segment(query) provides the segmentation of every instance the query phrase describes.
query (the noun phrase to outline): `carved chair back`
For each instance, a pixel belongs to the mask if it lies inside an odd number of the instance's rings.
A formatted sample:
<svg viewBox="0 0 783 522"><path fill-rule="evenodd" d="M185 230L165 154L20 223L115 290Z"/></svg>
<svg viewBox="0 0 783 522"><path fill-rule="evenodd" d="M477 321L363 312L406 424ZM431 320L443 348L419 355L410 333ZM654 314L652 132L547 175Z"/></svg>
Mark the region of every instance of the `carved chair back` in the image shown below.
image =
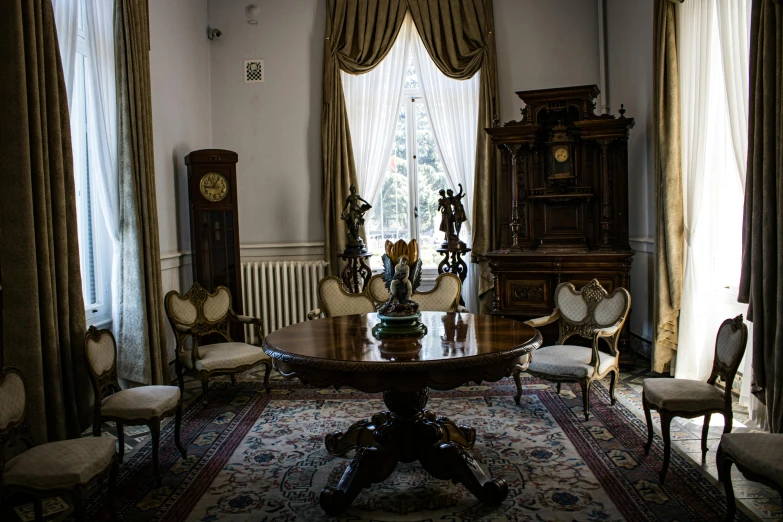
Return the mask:
<svg viewBox="0 0 783 522"><path fill-rule="evenodd" d="M624 288L617 288L609 295L596 279L593 280L578 291L571 283L562 283L555 289L555 305L560 314L559 325L560 335L558 343L563 345L569 337L576 335L593 340L597 346L597 336L601 330L616 330L610 335L603 337L609 345L612 356L617 355L617 344L619 340L620 332L630 310L631 300L629 292Z"/></svg>
<svg viewBox="0 0 783 522"><path fill-rule="evenodd" d="M386 284L383 278L383 274L374 274L369 280L365 291L370 298L379 306L387 301L390 296L389 290L386 288Z"/></svg>
<svg viewBox="0 0 783 522"><path fill-rule="evenodd" d="M319 305L323 310L326 317L333 317L360 314L371 313L376 311L376 306L374 301L365 293L354 294L347 292L343 284L342 280L334 276L328 276L319 281L318 287L318 295Z"/></svg>
<svg viewBox="0 0 783 522"><path fill-rule="evenodd" d="M210 293L197 282L194 282L192 286L184 296L175 290L167 293L164 300L164 307L167 315L177 339L177 355L181 354L184 350L184 342L190 335L203 336L212 333L219 334L231 343L230 324L232 295L226 286L218 286L214 292Z"/></svg>
<svg viewBox="0 0 783 522"><path fill-rule="evenodd" d="M459 300L461 293L461 281L459 277L452 273L445 273L438 276L432 289L424 292L413 292L412 299L419 304L421 311L429 311L454 312L459 304Z"/></svg>
<svg viewBox="0 0 783 522"><path fill-rule="evenodd" d="M732 384L745 351L748 337L748 329L743 320L742 313L732 319L727 319L723 321L717 333L713 366L708 382L714 385L719 376L725 385L725 395L727 407L731 409L731 394Z"/></svg>
<svg viewBox="0 0 783 522"><path fill-rule="evenodd" d="M10 367L0 368L0 474L4 470L5 462L5 451L8 446L12 446L23 440L27 450L34 445L30 437L26 423L27 406L26 401L26 389L22 373L17 369Z"/></svg>
<svg viewBox="0 0 783 522"><path fill-rule="evenodd" d="M108 396L121 390L118 380L117 367L117 347L115 338L109 329L98 329L92 325L88 330L84 342L84 353L87 367L95 398L94 405L95 415L100 415L101 401Z"/></svg>

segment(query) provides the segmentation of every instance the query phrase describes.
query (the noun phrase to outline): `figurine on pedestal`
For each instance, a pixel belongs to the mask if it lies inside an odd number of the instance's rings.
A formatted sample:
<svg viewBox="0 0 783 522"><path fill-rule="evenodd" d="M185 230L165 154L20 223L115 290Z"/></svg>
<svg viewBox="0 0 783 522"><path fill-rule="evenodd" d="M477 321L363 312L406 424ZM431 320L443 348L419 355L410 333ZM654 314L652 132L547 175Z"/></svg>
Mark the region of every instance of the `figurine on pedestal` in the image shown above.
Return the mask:
<svg viewBox="0 0 783 522"><path fill-rule="evenodd" d="M420 322L419 304L411 299L413 291L413 283L409 280L410 270L407 256L402 256L394 269L394 273L389 283L390 297L378 310L379 323L373 327L373 335L378 338L400 336L421 335L427 332L426 326Z"/></svg>
<svg viewBox="0 0 783 522"><path fill-rule="evenodd" d="M350 194L346 199L344 207L341 215L341 219L346 222L347 229L347 243L344 254L365 254L367 251L359 231L364 223L364 214L373 207L356 192L356 186L350 185Z"/></svg>
<svg viewBox="0 0 783 522"><path fill-rule="evenodd" d="M359 232L364 223L364 214L373 207L356 192L356 186L350 185L350 194L346 199L340 218L346 223L347 231L347 242L345 251L337 256L345 260L346 264L341 273L341 277L348 290L353 293L359 293L363 291L371 275L371 270L365 261L373 255L367 250Z"/></svg>
<svg viewBox="0 0 783 522"><path fill-rule="evenodd" d="M471 251L464 242L459 239L462 223L467 221L466 213L462 201L465 196L462 185L459 184L459 193L455 195L452 189L446 190L442 189L438 192L441 196L438 202L438 208L442 215L440 230L445 233L445 240L436 251L444 255L444 259L440 263L438 267L438 273L453 273L458 276L463 283L467 276L467 265L461 256ZM464 300L460 295L460 304L464 306Z"/></svg>

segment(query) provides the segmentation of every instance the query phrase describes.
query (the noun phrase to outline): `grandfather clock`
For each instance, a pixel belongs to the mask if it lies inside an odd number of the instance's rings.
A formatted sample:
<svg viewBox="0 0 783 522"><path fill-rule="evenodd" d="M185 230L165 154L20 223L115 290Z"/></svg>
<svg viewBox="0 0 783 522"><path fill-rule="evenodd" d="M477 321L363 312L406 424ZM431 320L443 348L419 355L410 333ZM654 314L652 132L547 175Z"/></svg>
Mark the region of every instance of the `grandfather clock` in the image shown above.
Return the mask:
<svg viewBox="0 0 783 522"><path fill-rule="evenodd" d="M217 149L205 149L191 152L185 158L188 174L188 183L190 207L190 219L194 280L211 292L217 287L223 285L230 289L232 297L232 308L239 315L242 311L238 213L237 200L236 175L237 152ZM232 339L239 341L244 341L244 330L239 327L232 331Z"/></svg>

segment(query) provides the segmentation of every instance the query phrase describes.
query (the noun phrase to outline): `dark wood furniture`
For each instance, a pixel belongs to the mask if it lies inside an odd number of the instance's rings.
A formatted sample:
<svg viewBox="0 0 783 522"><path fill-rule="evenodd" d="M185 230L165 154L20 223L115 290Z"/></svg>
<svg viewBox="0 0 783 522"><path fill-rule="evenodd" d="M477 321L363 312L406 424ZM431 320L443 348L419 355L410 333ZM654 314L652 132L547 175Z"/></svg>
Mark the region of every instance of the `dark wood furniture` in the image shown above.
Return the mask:
<svg viewBox="0 0 783 522"><path fill-rule="evenodd" d="M426 409L429 388L448 391L470 381L495 381L510 375L515 365L526 363L529 353L541 345L542 339L539 331L521 323L494 316L432 312L422 312L422 320L430 333L423 336L378 340L371 333L378 320L376 314L335 317L295 324L274 332L265 339L264 348L281 374L319 387L350 386L365 392L382 392L388 411L377 413L354 424L346 431L325 435L326 450L332 455L343 455L354 448L356 452L337 487L327 486L321 491L320 502L326 514L335 515L344 512L362 489L383 481L392 473L397 463L417 461L433 476L462 483L482 502L492 505L500 504L507 497L508 487L502 479L488 478L466 449L474 445L476 434L473 428L461 426Z"/></svg>
<svg viewBox="0 0 783 522"><path fill-rule="evenodd" d="M645 445L645 454L648 454L653 442L653 429L651 410L659 411L664 448L663 462L659 475L659 483L664 484L670 458L671 448L670 425L674 417L694 418L704 416L702 439L702 459L706 458L710 418L713 413L721 413L724 417L724 433L731 433L733 418L731 386L745 351L748 337L748 329L743 320L743 315L731 319L727 319L721 324L716 337L714 362L710 376L707 382L684 379L657 378L643 380L642 402L648 429L648 439ZM719 390L715 385L719 376L724 385L724 390Z"/></svg>
<svg viewBox="0 0 783 522"><path fill-rule="evenodd" d="M237 383L234 376L261 364L265 365L264 385L268 394L271 390L269 380L271 372L271 363L266 358L261 348L233 339L233 332L247 324L255 328L260 339L262 323L260 319L236 314L231 307L231 292L226 286L218 286L212 294L195 281L192 286L184 296L175 290L168 291L164 299L164 309L177 339L175 367L180 389L184 395L184 381L183 377L185 369L195 371L202 383L203 399L207 403L209 389L208 382L213 375L229 375L233 386ZM188 350L187 339L192 337L192 347ZM220 342L212 342L215 337Z"/></svg>
<svg viewBox="0 0 783 522"><path fill-rule="evenodd" d="M112 520L118 520L116 509L116 485L120 461L116 455L114 439L110 437L84 437L47 443L36 446L32 443L26 422L27 409L26 398L26 389L22 373L17 368L0 368L0 419L4 422L0 426L0 506L10 495L21 493L33 497L35 521L43 521L43 500L58 495L70 495L76 521L86 521L87 491L108 476L108 506ZM7 460L7 449L23 442L26 450Z"/></svg>
<svg viewBox="0 0 783 522"><path fill-rule="evenodd" d="M163 484L159 468L159 453L161 420L175 416L174 442L183 459L187 457L187 449L181 444L182 403L182 392L177 386L142 386L123 390L119 385L116 365L117 357L116 341L111 331L91 326L85 336L84 345L85 361L95 397L94 406L93 437L101 437L101 427L104 422L115 422L119 449L119 459L121 463L124 458L124 426L148 426L151 434L152 448L153 472L159 488Z"/></svg>
<svg viewBox="0 0 783 522"><path fill-rule="evenodd" d="M237 314L242 314L239 225L238 220L238 203L236 174L237 152L218 149L204 149L191 152L185 158L188 174L188 188L190 212L191 245L193 264L193 279L211 292L221 285L228 287L233 297L232 308ZM244 342L244 329L238 325L232 332L233 339Z"/></svg>
<svg viewBox="0 0 783 522"><path fill-rule="evenodd" d="M347 250L343 253L337 256L346 262L341 272L341 277L343 283L350 293L358 294L364 292L369 280L372 275L372 272L366 261L373 255L370 253L352 253Z"/></svg>
<svg viewBox="0 0 783 522"><path fill-rule="evenodd" d="M436 251L444 256L438 266L438 274L451 273L457 275L463 284L468 275L468 268L463 256L471 251L471 248L466 247L465 243L449 243L446 248L440 247ZM465 302L461 294L460 295L459 304L464 306Z"/></svg>
<svg viewBox="0 0 783 522"><path fill-rule="evenodd" d="M620 287L629 289L629 276L633 253L630 249L628 230L628 175L627 142L634 120L626 117L622 108L619 117L594 114L594 100L600 91L596 85L516 92L525 104L520 121L512 121L486 129L501 152L500 167L496 173L493 204L491 252L486 255L495 283L492 313L521 320L531 319L549 313L554 305L554 290L561 282L571 282L579 288L596 278L609 293ZM620 338L621 353L627 355L628 335L626 326Z"/></svg>
<svg viewBox="0 0 783 522"><path fill-rule="evenodd" d="M736 503L731 476L731 468L734 463L744 477L752 481L759 482L777 491L783 504L783 434L777 433L730 433L722 435L716 456L719 479L723 485L727 499L727 522L733 521L736 513Z"/></svg>

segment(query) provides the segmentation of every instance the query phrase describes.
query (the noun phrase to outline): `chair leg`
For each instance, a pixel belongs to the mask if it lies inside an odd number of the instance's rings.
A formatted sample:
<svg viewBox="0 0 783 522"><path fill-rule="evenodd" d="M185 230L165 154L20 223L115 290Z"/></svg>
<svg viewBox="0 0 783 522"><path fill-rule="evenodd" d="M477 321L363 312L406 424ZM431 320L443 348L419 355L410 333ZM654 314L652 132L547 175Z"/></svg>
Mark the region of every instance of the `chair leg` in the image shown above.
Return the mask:
<svg viewBox="0 0 783 522"><path fill-rule="evenodd" d="M706 461L706 455L708 451L708 447L707 445L708 441L709 427L711 418L711 414L709 413L705 415L702 433L701 450L702 448L702 461Z"/></svg>
<svg viewBox="0 0 783 522"><path fill-rule="evenodd" d="M112 464L110 469L108 485L108 505L111 518L116 522L119 518L117 511L116 486L119 468L119 460L116 456L112 461Z"/></svg>
<svg viewBox="0 0 783 522"><path fill-rule="evenodd" d="M101 419L97 416L95 416L93 426L93 436L96 437L100 437L101 435L101 430L102 424Z"/></svg>
<svg viewBox="0 0 783 522"><path fill-rule="evenodd" d="M615 391L616 383L618 379L618 375L616 371L612 371L610 374L610 389L611 405L615 405L616 401Z"/></svg>
<svg viewBox="0 0 783 522"><path fill-rule="evenodd" d="M581 386L583 398L583 407L584 411L585 421L589 421L589 399L590 383L587 381L582 381Z"/></svg>
<svg viewBox="0 0 783 522"><path fill-rule="evenodd" d="M264 386L267 393L267 394L271 394L270 378L271 374L272 366L271 362L266 362L265 365Z"/></svg>
<svg viewBox="0 0 783 522"><path fill-rule="evenodd" d="M208 401L208 397L209 387L208 382L207 380L203 380L201 381L202 387L202 399L205 405Z"/></svg>
<svg viewBox="0 0 783 522"><path fill-rule="evenodd" d="M723 485L727 501L727 510L726 521L733 521L736 513L736 504L731 477L731 473L732 461L726 457L721 446L719 445L716 456L719 480Z"/></svg>
<svg viewBox="0 0 783 522"><path fill-rule="evenodd" d="M72 499L75 518L79 522L86 520L86 498L87 494L86 490L86 486L81 485L74 488L72 492Z"/></svg>
<svg viewBox="0 0 783 522"><path fill-rule="evenodd" d="M561 382L557 382L556 385L556 390L558 395L560 395L561 391L561 387L562 383Z"/></svg>
<svg viewBox="0 0 783 522"><path fill-rule="evenodd" d="M182 445L181 440L182 409L182 404L181 399L176 409L175 418L175 444L178 449L182 455L183 459L187 459L187 449Z"/></svg>
<svg viewBox="0 0 783 522"><path fill-rule="evenodd" d="M43 499L36 497L33 502L34 510L34 514L36 522L40 522L43 521Z"/></svg>
<svg viewBox="0 0 783 522"><path fill-rule="evenodd" d="M517 393L514 397L514 402L518 405L520 404L521 394L521 380L520 373L517 369L513 372L513 376L515 381Z"/></svg>
<svg viewBox="0 0 783 522"><path fill-rule="evenodd" d="M662 433L664 441L664 457L662 467L659 476L659 484L664 485L666 473L668 469L671 451L671 446L670 427L673 417L667 413L661 412L661 421Z"/></svg>
<svg viewBox="0 0 783 522"><path fill-rule="evenodd" d="M643 407L647 426L648 432L648 439L644 447L644 451L645 455L648 455L653 441L654 433L650 407L649 403L646 400L643 392L642 399Z"/></svg>
<svg viewBox="0 0 783 522"><path fill-rule="evenodd" d="M160 475L159 464L160 429L160 419L158 419L149 424L152 442L153 473L158 487L162 487L162 479Z"/></svg>
<svg viewBox="0 0 783 522"><path fill-rule="evenodd" d="M230 376L230 378L232 386L236 386L236 377L234 373L231 373Z"/></svg>
<svg viewBox="0 0 783 522"><path fill-rule="evenodd" d="M119 459L121 463L124 461L125 444L124 439L124 435L123 424L117 422L116 427L118 443L119 448L118 449Z"/></svg>
<svg viewBox="0 0 783 522"><path fill-rule="evenodd" d="M724 413L724 429L723 433L730 433L732 429L733 425L733 413L730 409L729 411Z"/></svg>

